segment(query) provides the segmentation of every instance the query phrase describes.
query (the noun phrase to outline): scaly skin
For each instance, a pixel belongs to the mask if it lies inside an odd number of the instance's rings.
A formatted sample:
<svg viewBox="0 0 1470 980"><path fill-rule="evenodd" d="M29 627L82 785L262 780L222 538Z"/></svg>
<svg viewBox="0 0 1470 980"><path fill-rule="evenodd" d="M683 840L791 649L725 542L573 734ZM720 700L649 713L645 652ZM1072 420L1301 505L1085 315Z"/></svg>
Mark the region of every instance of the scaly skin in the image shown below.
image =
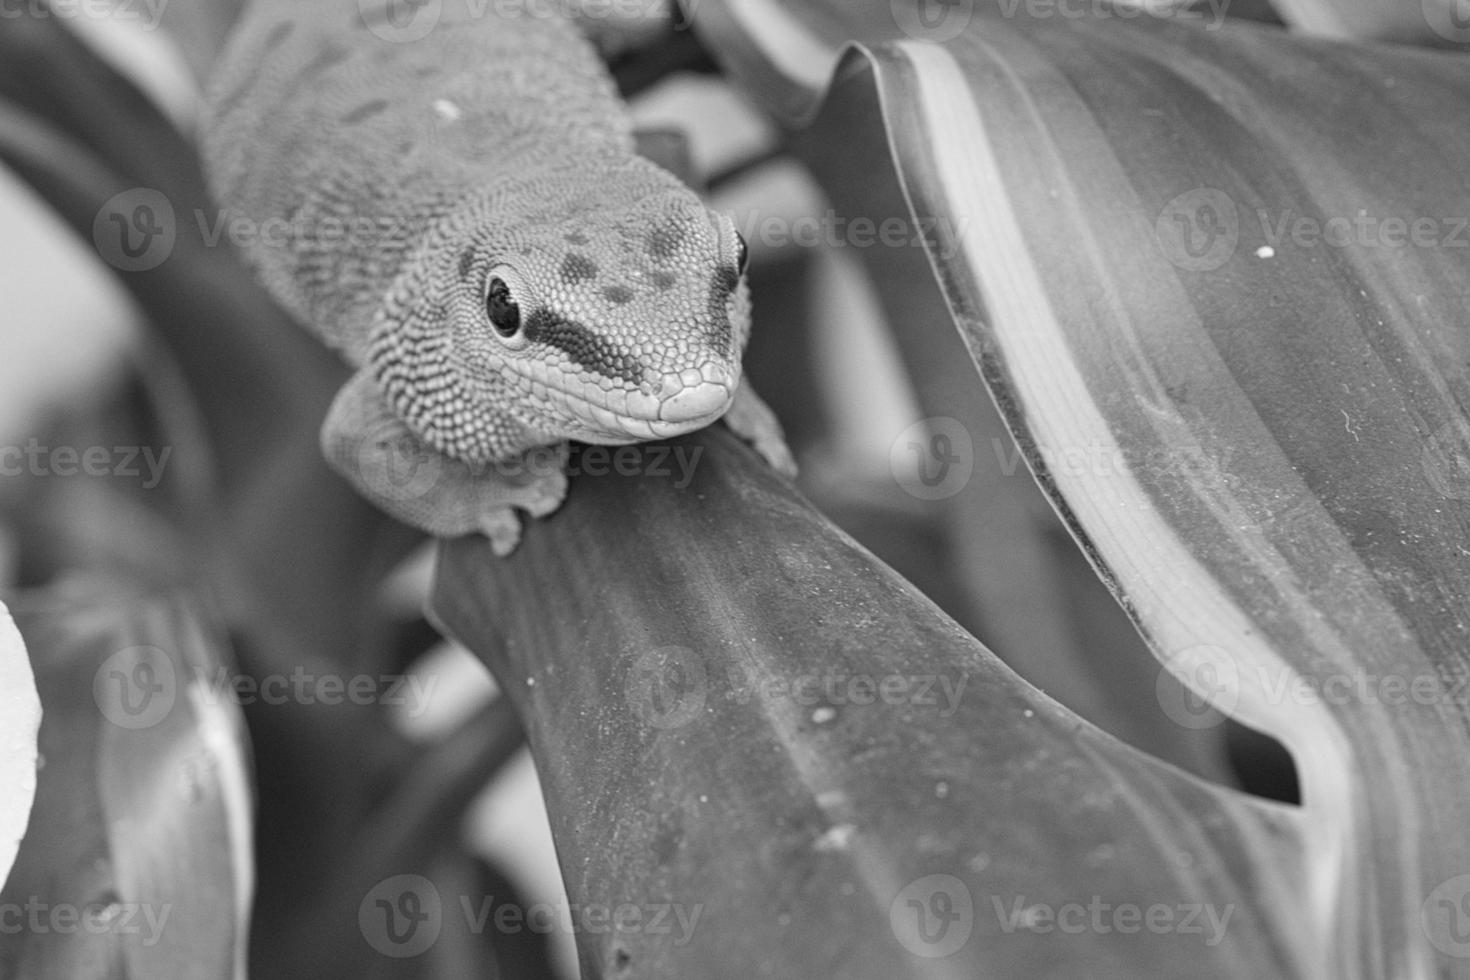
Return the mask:
<svg viewBox="0 0 1470 980"><path fill-rule="evenodd" d="M211 88L202 140L207 172L219 202L260 230L245 243L246 257L280 301L359 369L326 420L322 442L332 464L387 511L436 535L484 531L503 553L519 534L511 506L538 514L552 511L565 493L564 475L500 465L569 439L608 445L671 436L708 425L741 400L732 417L776 466L792 468L774 420L741 383L740 359L750 330L749 295L742 275L744 245L729 218L712 212L675 177L634 154L629 120L591 46L563 19L497 15L499 5L452 0L420 10L434 25L388 17L405 0L254 0L236 29ZM407 487L367 461L384 441L435 470Z"/></svg>

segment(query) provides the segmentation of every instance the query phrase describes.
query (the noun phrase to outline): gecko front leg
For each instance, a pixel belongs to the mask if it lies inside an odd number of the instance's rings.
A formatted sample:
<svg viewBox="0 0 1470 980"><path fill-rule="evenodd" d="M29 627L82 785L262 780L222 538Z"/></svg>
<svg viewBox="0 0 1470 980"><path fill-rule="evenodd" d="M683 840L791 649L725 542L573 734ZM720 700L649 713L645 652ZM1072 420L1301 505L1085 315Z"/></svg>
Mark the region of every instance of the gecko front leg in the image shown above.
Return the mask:
<svg viewBox="0 0 1470 980"><path fill-rule="evenodd" d="M517 508L539 518L556 510L566 496L568 447L564 442L535 449L503 463L477 466L450 457L429 446L394 413L369 368L358 370L335 398L321 429L321 447L330 465L369 500L392 517L437 537L452 537L478 532L488 537L496 555L508 555L519 541L521 531Z"/></svg>
<svg viewBox="0 0 1470 980"><path fill-rule="evenodd" d="M797 464L784 438L784 434L776 415L755 392L747 379L742 379L723 418L728 428L754 448L777 472L790 479L797 475Z"/></svg>

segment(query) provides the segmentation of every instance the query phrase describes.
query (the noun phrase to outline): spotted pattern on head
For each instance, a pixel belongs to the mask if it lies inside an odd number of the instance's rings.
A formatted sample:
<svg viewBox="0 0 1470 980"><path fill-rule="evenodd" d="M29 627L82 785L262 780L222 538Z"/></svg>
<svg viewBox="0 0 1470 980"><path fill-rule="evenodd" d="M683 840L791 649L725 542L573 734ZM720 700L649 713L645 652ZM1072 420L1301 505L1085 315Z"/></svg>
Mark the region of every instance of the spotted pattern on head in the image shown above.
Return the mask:
<svg viewBox="0 0 1470 980"><path fill-rule="evenodd" d="M618 378L637 386L644 378L644 371L636 356L577 321L559 317L549 311L541 310L529 317L523 329L526 339L533 343L542 343L565 352L576 364L609 378Z"/></svg>
<svg viewBox="0 0 1470 980"><path fill-rule="evenodd" d="M657 226L648 232L645 246L648 254L658 262L669 262L678 256L685 239L685 231L680 225L669 222Z"/></svg>
<svg viewBox="0 0 1470 980"><path fill-rule="evenodd" d="M598 265L582 253L568 253L561 263L560 274L563 281L569 284L575 284L596 279L599 273Z"/></svg>

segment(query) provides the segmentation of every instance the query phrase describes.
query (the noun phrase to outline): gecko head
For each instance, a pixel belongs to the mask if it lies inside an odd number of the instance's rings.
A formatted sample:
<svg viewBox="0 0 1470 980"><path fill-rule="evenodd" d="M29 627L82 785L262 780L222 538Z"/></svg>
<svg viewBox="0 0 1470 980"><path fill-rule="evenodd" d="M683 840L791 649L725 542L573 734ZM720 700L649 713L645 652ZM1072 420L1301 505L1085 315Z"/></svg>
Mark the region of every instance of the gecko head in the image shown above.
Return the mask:
<svg viewBox="0 0 1470 980"><path fill-rule="evenodd" d="M708 425L727 411L741 378L741 359L750 326L745 244L729 217L709 210L691 191L661 172L626 190L605 179L575 201L564 200L510 228L499 222L464 244L455 269L458 314L452 327L451 348L463 376L494 385L497 402L513 404L523 424L551 440L570 439L593 443L616 444L672 436Z"/></svg>

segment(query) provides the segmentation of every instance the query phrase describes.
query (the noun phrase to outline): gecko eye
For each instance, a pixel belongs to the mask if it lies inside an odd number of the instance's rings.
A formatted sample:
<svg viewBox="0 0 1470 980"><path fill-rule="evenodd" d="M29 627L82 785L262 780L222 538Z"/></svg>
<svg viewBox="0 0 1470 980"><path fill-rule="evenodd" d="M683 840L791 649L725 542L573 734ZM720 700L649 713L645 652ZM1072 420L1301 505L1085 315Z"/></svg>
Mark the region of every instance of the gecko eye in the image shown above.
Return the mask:
<svg viewBox="0 0 1470 980"><path fill-rule="evenodd" d="M520 308L513 298L509 287L501 277L492 277L489 282L486 297L486 307L489 318L496 331L502 336L508 338L515 336L520 329L521 323Z"/></svg>
<svg viewBox="0 0 1470 980"><path fill-rule="evenodd" d="M749 262L748 250L747 245L742 235L738 231L735 233L736 243L736 256L737 274L741 276L745 275Z"/></svg>

